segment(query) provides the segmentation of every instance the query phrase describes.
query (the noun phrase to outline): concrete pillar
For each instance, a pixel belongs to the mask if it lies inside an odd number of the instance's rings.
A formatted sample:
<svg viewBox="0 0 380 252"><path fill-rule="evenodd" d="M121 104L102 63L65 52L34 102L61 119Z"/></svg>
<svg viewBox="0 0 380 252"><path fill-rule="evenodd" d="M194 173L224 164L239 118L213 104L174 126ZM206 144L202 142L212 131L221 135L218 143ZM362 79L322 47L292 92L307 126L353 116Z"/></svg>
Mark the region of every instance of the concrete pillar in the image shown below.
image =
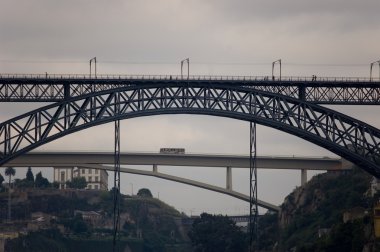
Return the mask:
<svg viewBox="0 0 380 252"><path fill-rule="evenodd" d="M231 167L227 167L226 172L226 189L228 190L232 190L232 169Z"/></svg>
<svg viewBox="0 0 380 252"><path fill-rule="evenodd" d="M307 170L305 169L301 169L301 186L305 185L307 182Z"/></svg>
<svg viewBox="0 0 380 252"><path fill-rule="evenodd" d="M158 172L158 168L156 164L153 164L153 172L156 173Z"/></svg>

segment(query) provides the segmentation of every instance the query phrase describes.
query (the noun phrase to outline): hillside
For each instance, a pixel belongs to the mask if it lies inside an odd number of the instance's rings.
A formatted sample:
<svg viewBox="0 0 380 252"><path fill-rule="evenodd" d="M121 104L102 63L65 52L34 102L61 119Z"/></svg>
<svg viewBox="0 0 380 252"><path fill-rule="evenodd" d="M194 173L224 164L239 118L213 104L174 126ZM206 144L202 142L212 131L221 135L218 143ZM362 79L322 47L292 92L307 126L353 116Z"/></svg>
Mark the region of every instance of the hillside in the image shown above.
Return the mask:
<svg viewBox="0 0 380 252"><path fill-rule="evenodd" d="M305 186L296 188L293 192L286 197L282 205L279 215L268 213L260 220L260 247L262 251L358 251L362 251L364 247L374 249L374 242L372 208L375 201L369 194L371 176L359 169L355 169L351 171L343 173L328 173L320 174L312 178Z"/></svg>
<svg viewBox="0 0 380 252"><path fill-rule="evenodd" d="M112 248L113 210L113 192L95 191L87 190L26 189L13 192L12 198L12 213L13 223L6 223L7 203L8 193L0 193L0 233L26 233L6 244L7 251L40 251L41 246L47 251L72 251L73 247L78 248L82 251L106 251ZM151 197L129 196L123 195L120 207L120 243L123 248L128 247L129 251L186 251L189 246L189 240L185 228L182 224L182 215L172 207L157 199Z"/></svg>

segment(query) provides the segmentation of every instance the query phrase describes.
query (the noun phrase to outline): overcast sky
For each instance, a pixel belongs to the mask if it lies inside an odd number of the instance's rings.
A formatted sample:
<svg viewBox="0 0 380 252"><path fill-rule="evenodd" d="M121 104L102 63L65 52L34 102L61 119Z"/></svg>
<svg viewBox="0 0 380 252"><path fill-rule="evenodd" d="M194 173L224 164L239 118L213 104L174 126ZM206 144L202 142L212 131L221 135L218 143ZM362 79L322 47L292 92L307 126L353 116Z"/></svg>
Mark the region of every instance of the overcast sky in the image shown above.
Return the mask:
<svg viewBox="0 0 380 252"><path fill-rule="evenodd" d="M283 63L282 75L309 76L352 76L369 77L369 63L380 59L380 24L378 20L379 0L348 0L232 1L222 0L208 1L194 0L190 1L126 0L103 1L91 0L1 0L0 5L0 73L89 73L89 59L96 56L98 60L98 74L180 74L180 60L190 57L190 74L233 75L271 75L271 62L281 58ZM156 116L122 121L122 151L157 151L162 147L184 147L188 153L225 153L248 154L249 140L248 123L230 119L202 116L177 115L173 116ZM122 188L125 193L130 193L133 185L135 192L142 187L149 187L155 195L182 211L195 214L205 211L220 213L239 214L249 209L247 203L225 196L184 185L136 175L122 175ZM329 152L290 135L269 128L258 127L258 155L287 155L332 156ZM38 150L113 150L113 124L96 127L72 135L43 146ZM285 196L300 184L300 174L296 172L260 171L259 176L259 195L261 199L279 205ZM184 168L162 167L160 171L197 179L221 186L225 185L225 169ZM377 107L360 107L332 107L380 128ZM44 104L3 104L0 108L0 121ZM233 174L234 189L249 194L249 172L237 169ZM376 68L374 73L378 76L380 70Z"/></svg>

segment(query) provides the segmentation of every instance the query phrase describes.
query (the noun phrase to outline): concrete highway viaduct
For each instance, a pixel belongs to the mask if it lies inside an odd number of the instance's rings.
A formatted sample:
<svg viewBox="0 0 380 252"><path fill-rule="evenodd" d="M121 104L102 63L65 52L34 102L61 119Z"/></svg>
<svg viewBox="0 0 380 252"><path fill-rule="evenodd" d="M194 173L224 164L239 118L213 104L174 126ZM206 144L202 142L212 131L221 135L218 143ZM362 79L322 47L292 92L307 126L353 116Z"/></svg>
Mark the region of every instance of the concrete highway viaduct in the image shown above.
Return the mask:
<svg viewBox="0 0 380 252"><path fill-rule="evenodd" d="M151 171L121 167L121 172L140 175L150 176L186 184L221 193L249 202L250 198L249 196L233 190L232 181L232 172L233 168L250 168L250 161L249 156L237 155L195 154L178 154L156 153L133 153L121 153L120 158L121 165L148 165L152 167ZM75 167L85 168L102 169L113 171L114 154L110 152L30 152L9 162L6 166L25 167L51 167L72 169ZM338 171L347 170L352 168L352 163L340 158L320 157L273 156L257 156L257 167L260 169L283 169L300 170L301 174L301 185L305 184L307 180L307 170L332 171ZM189 179L158 172L158 166L178 166L201 167L213 167L226 169L226 184L225 188ZM263 201L258 200L258 205L269 210L278 211L279 207Z"/></svg>

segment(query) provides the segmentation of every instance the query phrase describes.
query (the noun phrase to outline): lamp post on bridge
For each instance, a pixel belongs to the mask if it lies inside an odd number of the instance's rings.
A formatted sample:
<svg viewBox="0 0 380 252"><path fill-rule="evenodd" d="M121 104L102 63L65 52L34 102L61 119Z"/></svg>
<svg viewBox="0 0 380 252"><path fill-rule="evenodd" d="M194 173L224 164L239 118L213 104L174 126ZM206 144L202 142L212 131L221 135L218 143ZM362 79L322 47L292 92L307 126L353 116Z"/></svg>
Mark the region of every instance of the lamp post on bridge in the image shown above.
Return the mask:
<svg viewBox="0 0 380 252"><path fill-rule="evenodd" d="M187 62L187 79L189 79L189 58L187 58L181 61L181 79L183 79L183 66L184 62Z"/></svg>
<svg viewBox="0 0 380 252"><path fill-rule="evenodd" d="M273 62L272 63L272 80L273 80L275 79L274 74L274 67L276 63L279 63L280 69L280 75L279 79L281 82L281 73L282 69L280 68L282 68L282 64L281 59L279 59Z"/></svg>
<svg viewBox="0 0 380 252"><path fill-rule="evenodd" d="M97 68L96 64L97 66L97 60L95 56L94 58L90 59L89 63L90 65L90 77L91 79L91 75L92 71L91 73L92 70L91 65L94 60L95 71L94 72L95 78L97 78Z"/></svg>
<svg viewBox="0 0 380 252"><path fill-rule="evenodd" d="M370 64L370 81L372 81L372 69L374 64L378 63L379 67L379 82L380 80L380 60L373 62Z"/></svg>

